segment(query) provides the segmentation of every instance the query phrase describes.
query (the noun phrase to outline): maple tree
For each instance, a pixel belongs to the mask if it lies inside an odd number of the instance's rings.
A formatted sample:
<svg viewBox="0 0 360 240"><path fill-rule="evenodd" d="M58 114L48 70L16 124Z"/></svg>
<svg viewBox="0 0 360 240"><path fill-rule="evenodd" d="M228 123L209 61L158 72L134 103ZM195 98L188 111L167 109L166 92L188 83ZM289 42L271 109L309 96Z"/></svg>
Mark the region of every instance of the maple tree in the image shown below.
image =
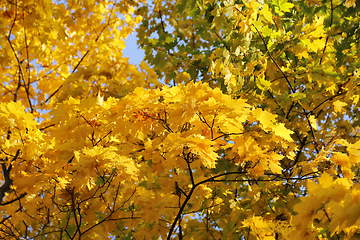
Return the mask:
<svg viewBox="0 0 360 240"><path fill-rule="evenodd" d="M360 233L360 194L359 171L360 152L359 129L359 76L360 6L358 1L277 0L223 1L198 0L158 1L153 2L125 0L114 1L86 0L57 1L43 0L1 0L0 5L1 16L0 57L2 75L0 95L0 158L1 162L0 197L0 238L5 239L253 239L345 239L358 238ZM146 52L145 61L138 66L131 64L122 54L125 38L137 28L139 44Z"/></svg>

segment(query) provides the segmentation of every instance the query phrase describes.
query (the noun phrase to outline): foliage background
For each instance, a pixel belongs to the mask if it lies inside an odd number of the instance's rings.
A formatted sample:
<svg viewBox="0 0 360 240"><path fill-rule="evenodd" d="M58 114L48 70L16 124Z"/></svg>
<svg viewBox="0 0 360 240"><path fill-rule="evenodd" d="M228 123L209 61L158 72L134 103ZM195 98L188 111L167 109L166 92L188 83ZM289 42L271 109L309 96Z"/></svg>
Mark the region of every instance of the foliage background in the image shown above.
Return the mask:
<svg viewBox="0 0 360 240"><path fill-rule="evenodd" d="M1 96L0 114L1 204L0 237L6 239L101 239L105 236L123 239L342 239L359 238L359 161L360 157L359 126L359 2L354 0L340 1L288 1L284 0L260 1L197 1L189 0L144 2L128 1L73 0L69 1L22 1L2 0L0 28ZM145 51L145 61L135 67L123 56L124 40L136 25L140 45Z"/></svg>

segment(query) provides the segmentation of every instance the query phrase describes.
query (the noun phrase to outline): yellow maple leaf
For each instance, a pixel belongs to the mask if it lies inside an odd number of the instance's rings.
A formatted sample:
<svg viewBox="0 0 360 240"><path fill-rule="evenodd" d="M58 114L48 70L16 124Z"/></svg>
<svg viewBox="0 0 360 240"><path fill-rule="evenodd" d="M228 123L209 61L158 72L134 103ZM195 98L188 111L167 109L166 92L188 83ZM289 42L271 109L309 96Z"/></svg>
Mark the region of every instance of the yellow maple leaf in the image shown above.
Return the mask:
<svg viewBox="0 0 360 240"><path fill-rule="evenodd" d="M269 157L268 164L271 171L275 173L280 174L282 173L282 169L283 169L279 164L279 160L280 160L284 157L280 155L273 152L272 152Z"/></svg>
<svg viewBox="0 0 360 240"><path fill-rule="evenodd" d="M274 126L275 119L276 117L275 115L263 110L259 108L255 109L251 112L254 117L262 124L264 130L267 131L271 131Z"/></svg>
<svg viewBox="0 0 360 240"><path fill-rule="evenodd" d="M353 7L355 8L356 6L356 0L346 0L344 4L344 6L348 7L346 8Z"/></svg>
<svg viewBox="0 0 360 240"><path fill-rule="evenodd" d="M103 104L104 99L103 96L100 95L100 90L99 90L97 95L96 102L99 106L102 106Z"/></svg>
<svg viewBox="0 0 360 240"><path fill-rule="evenodd" d="M346 103L342 102L339 100L338 100L334 102L333 103L335 113L338 113L343 112L343 107L344 107L348 104Z"/></svg>
<svg viewBox="0 0 360 240"><path fill-rule="evenodd" d="M293 131L290 130L285 127L285 124L281 123L279 123L273 127L273 130L275 135L280 137L290 142L293 141L293 140L290 135L293 134Z"/></svg>
<svg viewBox="0 0 360 240"><path fill-rule="evenodd" d="M70 182L66 179L63 177L57 177L56 180L58 185L63 189L65 189L65 188Z"/></svg>
<svg viewBox="0 0 360 240"><path fill-rule="evenodd" d="M316 116L312 115L310 117L309 115L309 120L312 128L316 130L317 130L317 126L315 117Z"/></svg>
<svg viewBox="0 0 360 240"><path fill-rule="evenodd" d="M268 4L264 4L266 5L260 10L260 12L269 23L273 24L272 15L270 9L269 11L269 7Z"/></svg>
<svg viewBox="0 0 360 240"><path fill-rule="evenodd" d="M218 156L215 152L215 149L211 146L215 143L212 141L207 139L206 140L204 136L199 135L192 137L186 139L187 145L188 145L190 150L200 156L202 164L206 167L211 168L215 168L216 164L216 159L217 161Z"/></svg>
<svg viewBox="0 0 360 240"><path fill-rule="evenodd" d="M257 236L258 239L270 240L274 239L274 231L271 227L272 224L264 220L263 217L258 216L255 216L248 218L243 221L242 222L242 227L249 227L247 228L251 229L251 234L255 236Z"/></svg>

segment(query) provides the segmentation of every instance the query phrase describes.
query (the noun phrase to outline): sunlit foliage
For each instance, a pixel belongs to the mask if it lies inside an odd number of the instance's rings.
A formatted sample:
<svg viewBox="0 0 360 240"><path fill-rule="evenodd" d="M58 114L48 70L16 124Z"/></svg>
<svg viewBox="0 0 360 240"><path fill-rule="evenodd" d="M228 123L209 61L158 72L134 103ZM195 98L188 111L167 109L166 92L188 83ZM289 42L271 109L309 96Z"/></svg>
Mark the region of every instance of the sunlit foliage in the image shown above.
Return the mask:
<svg viewBox="0 0 360 240"><path fill-rule="evenodd" d="M359 123L360 6L358 1L275 0L225 1L186 0L153 2L124 0L115 1L91 0L52 1L48 0L0 0L0 65L2 74L0 80L0 184L0 239L9 239L211 239L348 239L360 237L360 202L359 164L360 158ZM145 59L138 67L122 55L126 38L137 26L138 43L145 51Z"/></svg>

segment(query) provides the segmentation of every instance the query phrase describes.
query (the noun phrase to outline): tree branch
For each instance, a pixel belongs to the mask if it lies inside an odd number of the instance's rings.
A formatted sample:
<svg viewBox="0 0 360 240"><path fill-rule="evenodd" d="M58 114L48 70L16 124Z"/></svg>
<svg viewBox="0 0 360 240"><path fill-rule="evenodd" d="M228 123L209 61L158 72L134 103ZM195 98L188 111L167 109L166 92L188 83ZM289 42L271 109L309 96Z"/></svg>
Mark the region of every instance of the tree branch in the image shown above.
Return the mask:
<svg viewBox="0 0 360 240"><path fill-rule="evenodd" d="M4 181L3 185L0 188L0 205L10 204L11 203L23 197L22 195L16 199L14 200L12 200L6 203L3 203L3 199L5 195L5 193L9 191L10 189L10 187L13 182L13 181L10 177L10 172L12 168L12 162L16 160L18 157L20 153L20 149L18 149L15 155L11 161L8 165L8 168L6 165L8 164L5 162L1 163L2 171L3 171ZM7 160L7 158L4 159ZM26 195L25 193L24 197Z"/></svg>

